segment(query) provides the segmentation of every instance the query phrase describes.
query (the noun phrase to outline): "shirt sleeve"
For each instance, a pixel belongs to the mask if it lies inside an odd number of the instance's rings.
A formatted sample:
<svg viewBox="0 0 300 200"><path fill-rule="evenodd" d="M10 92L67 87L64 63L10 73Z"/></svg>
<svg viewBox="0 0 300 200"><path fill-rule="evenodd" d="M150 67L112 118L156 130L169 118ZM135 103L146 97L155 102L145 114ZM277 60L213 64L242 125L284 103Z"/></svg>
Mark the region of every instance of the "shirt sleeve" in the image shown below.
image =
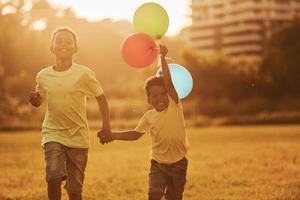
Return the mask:
<svg viewBox="0 0 300 200"><path fill-rule="evenodd" d="M86 91L85 89L87 95L90 96L98 97L99 96L104 93L103 92L103 91L101 86L97 80L94 72L90 72L88 75L86 87Z"/></svg>
<svg viewBox="0 0 300 200"><path fill-rule="evenodd" d="M46 97L46 91L43 85L42 79L40 75L41 74L37 74L36 79L36 88L35 86L36 92L40 92L39 93L43 99L44 98Z"/></svg>
<svg viewBox="0 0 300 200"><path fill-rule="evenodd" d="M149 117L148 113L145 113L140 120L138 124L135 128L134 130L138 132L143 133L149 132L151 126L149 122L148 115Z"/></svg>

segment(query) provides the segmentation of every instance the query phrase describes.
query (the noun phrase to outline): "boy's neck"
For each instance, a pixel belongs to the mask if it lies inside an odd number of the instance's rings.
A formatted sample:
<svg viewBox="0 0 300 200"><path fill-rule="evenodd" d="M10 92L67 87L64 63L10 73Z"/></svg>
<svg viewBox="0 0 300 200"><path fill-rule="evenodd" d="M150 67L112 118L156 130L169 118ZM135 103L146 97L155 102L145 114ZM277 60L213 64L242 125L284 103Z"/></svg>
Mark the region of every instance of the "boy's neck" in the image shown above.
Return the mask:
<svg viewBox="0 0 300 200"><path fill-rule="evenodd" d="M55 70L58 71L64 71L69 69L72 65L72 59L56 59L56 65L54 67Z"/></svg>

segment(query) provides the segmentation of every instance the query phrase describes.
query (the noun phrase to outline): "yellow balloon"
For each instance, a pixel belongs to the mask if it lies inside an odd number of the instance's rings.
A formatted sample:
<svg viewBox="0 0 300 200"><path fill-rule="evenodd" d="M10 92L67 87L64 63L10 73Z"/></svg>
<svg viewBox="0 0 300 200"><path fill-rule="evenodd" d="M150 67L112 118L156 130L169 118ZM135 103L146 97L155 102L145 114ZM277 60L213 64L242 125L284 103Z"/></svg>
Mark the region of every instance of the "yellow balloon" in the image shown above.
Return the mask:
<svg viewBox="0 0 300 200"><path fill-rule="evenodd" d="M165 9L160 5L156 3L150 2L142 5L136 10L133 18L133 22L135 31L145 33L156 39L160 39L167 31L169 24L169 18L167 13Z"/></svg>

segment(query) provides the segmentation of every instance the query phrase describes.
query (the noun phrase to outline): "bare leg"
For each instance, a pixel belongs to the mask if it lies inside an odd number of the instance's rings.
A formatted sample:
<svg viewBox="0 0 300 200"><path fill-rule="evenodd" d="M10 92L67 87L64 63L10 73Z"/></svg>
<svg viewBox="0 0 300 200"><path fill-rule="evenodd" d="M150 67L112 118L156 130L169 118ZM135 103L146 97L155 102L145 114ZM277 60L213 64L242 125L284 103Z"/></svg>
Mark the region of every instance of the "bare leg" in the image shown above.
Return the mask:
<svg viewBox="0 0 300 200"><path fill-rule="evenodd" d="M82 195L80 194L72 194L68 193L69 197L69 200L82 200Z"/></svg>
<svg viewBox="0 0 300 200"><path fill-rule="evenodd" d="M148 200L161 200L163 196L163 194L161 193L153 193L155 192L148 194Z"/></svg>
<svg viewBox="0 0 300 200"><path fill-rule="evenodd" d="M49 200L61 200L61 186L62 180L60 179L55 179L57 180L52 180L48 182L48 188L47 186L48 192L48 196Z"/></svg>

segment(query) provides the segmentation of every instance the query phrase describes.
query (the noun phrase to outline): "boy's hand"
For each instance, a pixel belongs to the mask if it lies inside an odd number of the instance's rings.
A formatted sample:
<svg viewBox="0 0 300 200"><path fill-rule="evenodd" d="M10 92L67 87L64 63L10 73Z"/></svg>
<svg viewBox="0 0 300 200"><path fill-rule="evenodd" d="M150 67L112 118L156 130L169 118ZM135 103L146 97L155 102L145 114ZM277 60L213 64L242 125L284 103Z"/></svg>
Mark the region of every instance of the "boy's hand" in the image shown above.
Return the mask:
<svg viewBox="0 0 300 200"><path fill-rule="evenodd" d="M166 46L161 44L159 45L160 51L160 55L163 57L165 57L168 52L168 50Z"/></svg>
<svg viewBox="0 0 300 200"><path fill-rule="evenodd" d="M40 92L31 92L30 96L30 100L29 100L32 105L36 107L39 107L40 106L42 102L42 98L40 94L38 93Z"/></svg>
<svg viewBox="0 0 300 200"><path fill-rule="evenodd" d="M97 134L97 135L99 138L101 144L106 144L113 141L112 134L110 131L106 130L106 131L102 129L103 130L100 130Z"/></svg>

